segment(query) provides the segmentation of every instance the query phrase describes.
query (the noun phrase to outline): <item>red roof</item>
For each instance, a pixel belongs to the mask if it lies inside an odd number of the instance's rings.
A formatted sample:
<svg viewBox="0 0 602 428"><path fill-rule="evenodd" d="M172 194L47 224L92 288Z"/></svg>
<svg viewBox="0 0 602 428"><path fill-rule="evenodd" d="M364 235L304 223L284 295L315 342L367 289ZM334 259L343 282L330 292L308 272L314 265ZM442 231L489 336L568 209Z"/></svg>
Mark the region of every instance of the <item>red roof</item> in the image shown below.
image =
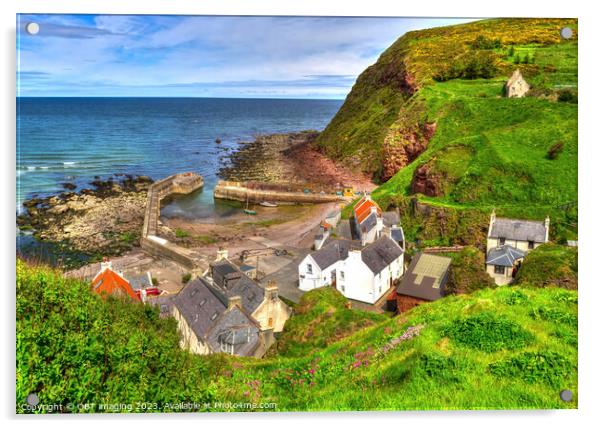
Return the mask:
<svg viewBox="0 0 602 428"><path fill-rule="evenodd" d="M140 300L139 296L134 291L128 282L122 276L108 268L96 275L96 276L92 281L92 287L95 292L102 295L125 294L135 300Z"/></svg>
<svg viewBox="0 0 602 428"><path fill-rule="evenodd" d="M370 214L372 211L372 207L376 208L378 215L382 215L382 212L378 204L366 196L364 196L354 207L354 214L357 222L361 224Z"/></svg>

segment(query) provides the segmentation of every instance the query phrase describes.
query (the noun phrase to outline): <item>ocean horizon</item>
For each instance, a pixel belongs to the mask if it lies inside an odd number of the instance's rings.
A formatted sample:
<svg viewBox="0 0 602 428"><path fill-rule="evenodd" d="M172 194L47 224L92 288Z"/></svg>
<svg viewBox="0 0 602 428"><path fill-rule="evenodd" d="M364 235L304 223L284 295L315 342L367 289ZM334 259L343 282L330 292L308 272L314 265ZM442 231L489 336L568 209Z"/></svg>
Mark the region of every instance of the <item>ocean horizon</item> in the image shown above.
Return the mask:
<svg viewBox="0 0 602 428"><path fill-rule="evenodd" d="M200 217L210 216L214 213L213 192L219 168L228 165L228 155L259 135L300 131L309 129L322 130L336 113L343 100L334 99L158 97L33 97L16 97L17 109L17 208L21 210L23 201L34 196L42 197L64 191L64 183L75 184L75 191L91 187L89 183L97 177L104 179L116 174L146 175L156 180L178 172L195 171L205 178L205 188L190 197L175 201L165 210L167 215L185 214Z"/></svg>

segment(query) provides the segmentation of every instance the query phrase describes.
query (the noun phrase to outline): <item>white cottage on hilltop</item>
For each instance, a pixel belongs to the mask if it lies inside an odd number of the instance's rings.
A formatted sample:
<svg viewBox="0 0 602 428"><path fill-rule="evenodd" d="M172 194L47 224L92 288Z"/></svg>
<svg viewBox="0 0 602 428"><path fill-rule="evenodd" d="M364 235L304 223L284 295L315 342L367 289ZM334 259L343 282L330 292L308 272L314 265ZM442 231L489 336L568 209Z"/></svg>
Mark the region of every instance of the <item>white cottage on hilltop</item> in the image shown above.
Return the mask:
<svg viewBox="0 0 602 428"><path fill-rule="evenodd" d="M506 83L505 88L506 96L510 98L515 97L517 98L524 97L529 90L530 86L523 77L519 69L516 69L512 75Z"/></svg>
<svg viewBox="0 0 602 428"><path fill-rule="evenodd" d="M384 235L371 244L362 248L351 241L343 240L336 240L326 245L321 249L305 257L299 265L299 288L304 291L308 291L325 286L333 286L347 298L373 304L377 302L394 284L404 274L404 249L391 237Z"/></svg>
<svg viewBox="0 0 602 428"><path fill-rule="evenodd" d="M550 221L548 216L544 221L521 220L497 217L494 210L491 215L487 239L487 249L486 270L498 285L508 284L512 281L526 254L540 245L548 242Z"/></svg>

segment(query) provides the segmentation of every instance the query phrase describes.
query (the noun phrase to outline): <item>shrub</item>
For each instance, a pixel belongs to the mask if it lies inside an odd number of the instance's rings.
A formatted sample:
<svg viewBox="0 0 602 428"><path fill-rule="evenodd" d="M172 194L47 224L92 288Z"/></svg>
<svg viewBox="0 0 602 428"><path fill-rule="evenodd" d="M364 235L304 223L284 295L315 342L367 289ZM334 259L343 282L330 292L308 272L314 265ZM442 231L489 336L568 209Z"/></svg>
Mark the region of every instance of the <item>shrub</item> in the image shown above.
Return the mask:
<svg viewBox="0 0 602 428"><path fill-rule="evenodd" d="M528 296L524 294L524 293L517 289L510 289L510 293L508 295L504 300L504 303L509 306L520 305L528 301Z"/></svg>
<svg viewBox="0 0 602 428"><path fill-rule="evenodd" d="M175 230L175 234L176 238L181 238L179 239L185 238L189 236L189 233L186 231L178 228L178 229Z"/></svg>
<svg viewBox="0 0 602 428"><path fill-rule="evenodd" d="M136 235L132 232L124 232L126 233L122 233L119 238L121 242L123 242L127 244L132 244L136 239Z"/></svg>
<svg viewBox="0 0 602 428"><path fill-rule="evenodd" d="M488 287L495 287L495 282L486 272L483 268L485 262L483 253L474 247L466 247L460 252L452 255L452 262L449 279L445 290L450 294L464 294L473 292Z"/></svg>
<svg viewBox="0 0 602 428"><path fill-rule="evenodd" d="M497 376L507 378L518 378L531 383L539 383L543 382L555 387L560 387L572 370L575 368L567 358L560 354L550 351L543 351L541 352L526 352L506 360L494 363L489 366L490 372Z"/></svg>
<svg viewBox="0 0 602 428"><path fill-rule="evenodd" d="M187 284L191 279L192 276L191 273L187 272L188 273L183 274L181 280L181 281L183 284Z"/></svg>
<svg viewBox="0 0 602 428"><path fill-rule="evenodd" d="M437 81L441 82L459 78L465 79L492 78L499 72L495 64L496 56L489 52L477 52L471 51L452 63L452 65L445 68L432 76Z"/></svg>
<svg viewBox="0 0 602 428"><path fill-rule="evenodd" d="M471 45L475 49L480 49L487 50L498 49L502 47L502 44L500 38L490 39L483 35L478 35Z"/></svg>
<svg viewBox="0 0 602 428"><path fill-rule="evenodd" d="M430 353L420 356L420 366L427 376L444 382L459 382L463 380L461 376L462 370L461 363L455 358L433 353Z"/></svg>
<svg viewBox="0 0 602 428"><path fill-rule="evenodd" d="M539 287L545 287L554 286L564 288L570 290L576 290L578 287L578 253L576 248L571 247L567 247L552 243L548 243L538 247L534 250L528 253L517 274L516 279L516 284L521 285L527 284Z"/></svg>
<svg viewBox="0 0 602 428"><path fill-rule="evenodd" d="M457 343L476 349L487 352L494 352L503 349L518 349L527 345L532 342L534 338L532 334L525 330L518 324L501 316L488 312L483 312L476 315L454 321L445 329L444 333Z"/></svg>
<svg viewBox="0 0 602 428"><path fill-rule="evenodd" d="M547 153L547 158L551 160L553 160L557 158L563 150L564 148L564 143L562 142L558 142L556 143L555 143L551 146L550 147Z"/></svg>
<svg viewBox="0 0 602 428"><path fill-rule="evenodd" d="M564 102L576 104L578 103L578 97L577 92L570 89L564 89L558 92L558 101L560 102Z"/></svg>
<svg viewBox="0 0 602 428"><path fill-rule="evenodd" d="M530 313L531 317L537 320L541 320L550 321L556 323L562 323L572 327L577 327L578 322L578 318L576 314L564 311L555 308L551 308L540 306L532 309Z"/></svg>

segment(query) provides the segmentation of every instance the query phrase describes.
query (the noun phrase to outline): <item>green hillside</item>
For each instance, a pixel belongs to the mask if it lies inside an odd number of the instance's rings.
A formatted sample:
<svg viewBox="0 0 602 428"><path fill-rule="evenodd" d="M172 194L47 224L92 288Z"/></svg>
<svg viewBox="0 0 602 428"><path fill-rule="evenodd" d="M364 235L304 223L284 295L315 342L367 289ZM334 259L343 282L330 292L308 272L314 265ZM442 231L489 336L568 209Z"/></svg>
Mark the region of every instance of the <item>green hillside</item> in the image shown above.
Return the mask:
<svg viewBox="0 0 602 428"><path fill-rule="evenodd" d="M320 136L318 142L325 152L373 174L377 180L388 180L372 194L384 206L407 207L411 198L434 209L430 213L413 213L404 225L410 230L409 238L441 244L457 243L474 244L472 237L478 236L481 241L488 213L495 206L499 215L541 219L548 215L552 218L552 237L559 240L574 239L577 233L577 35L576 20L542 19L496 19L407 33L382 54L377 63L362 73L337 115ZM532 87L526 97L509 99L502 96L504 83L517 67ZM451 233L436 233L424 225L434 213L450 222ZM558 32L565 26L573 27L575 35L571 40L562 40ZM473 219L460 224L453 217L459 212ZM468 229L462 233L453 233L458 227Z"/></svg>
<svg viewBox="0 0 602 428"><path fill-rule="evenodd" d="M219 355L195 356L179 350L175 321L159 319L156 309L115 299L103 300L91 292L87 283L62 278L60 272L43 267L31 267L19 261L17 265L17 412L24 412L23 404L28 393L37 392L41 404L95 403L100 404L122 403L127 405L114 411L176 411L166 405L182 401L203 403L226 402L276 403L276 411L311 410L494 409L576 408L577 401L577 292L560 288L508 287L481 290L473 294L450 297L416 308L402 316L389 319L367 316L373 323L350 335L296 356L273 356L260 360ZM332 304L331 289L314 292L307 313ZM572 389L576 398L567 404L559 399L561 389ZM138 403L157 403L157 407L140 407ZM80 407L66 411L87 411Z"/></svg>

